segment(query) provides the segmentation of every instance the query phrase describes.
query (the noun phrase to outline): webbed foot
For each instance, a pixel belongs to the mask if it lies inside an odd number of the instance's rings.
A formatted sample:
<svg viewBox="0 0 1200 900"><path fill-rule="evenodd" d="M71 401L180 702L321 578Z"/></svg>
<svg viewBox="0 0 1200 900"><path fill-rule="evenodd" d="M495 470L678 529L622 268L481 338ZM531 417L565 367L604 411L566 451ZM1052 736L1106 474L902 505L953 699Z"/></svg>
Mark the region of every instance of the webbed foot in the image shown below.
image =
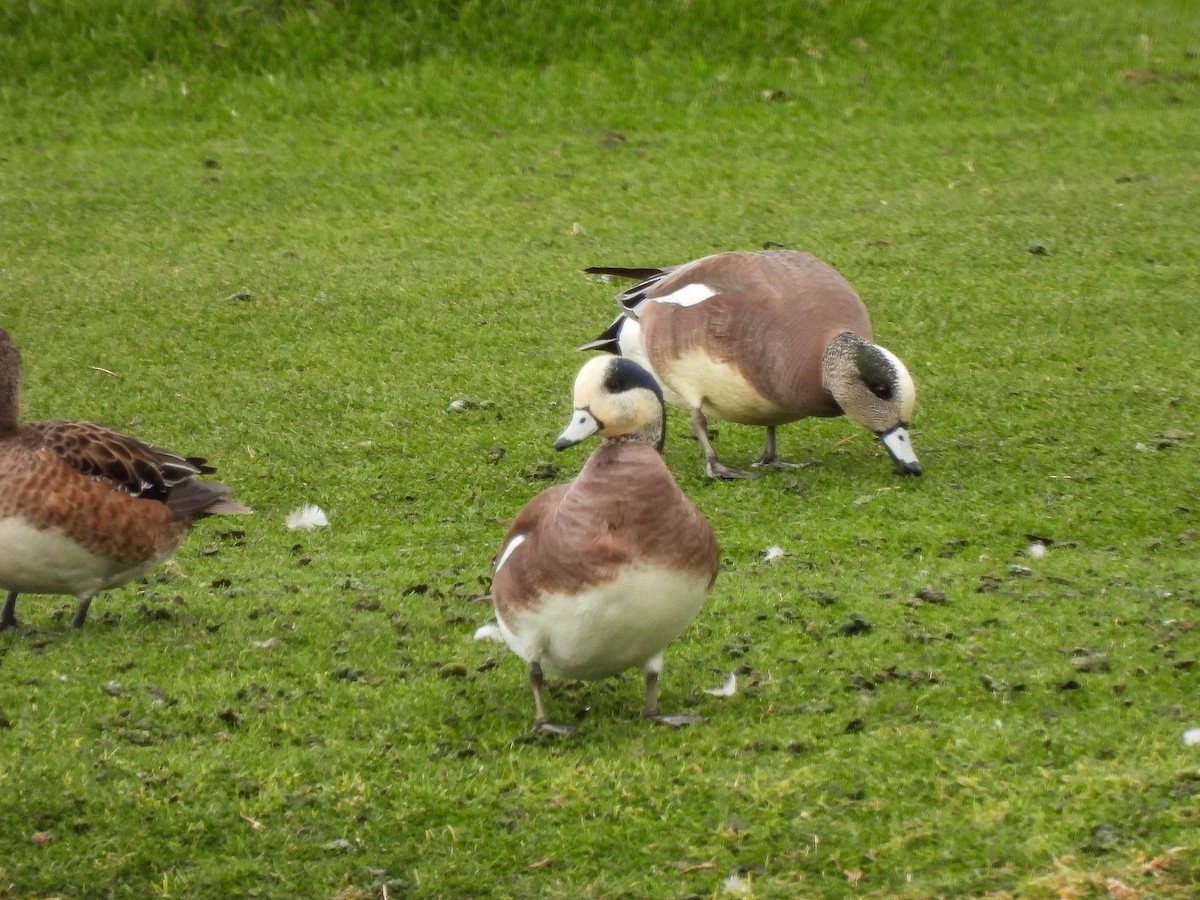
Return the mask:
<svg viewBox="0 0 1200 900"><path fill-rule="evenodd" d="M759 477L759 473L733 468L715 459L706 462L706 471L709 476L723 480L753 479Z"/></svg>
<svg viewBox="0 0 1200 900"><path fill-rule="evenodd" d="M677 713L675 714L648 714L647 718L658 724L674 728L680 728L699 723L703 721L702 717L696 715L683 713Z"/></svg>

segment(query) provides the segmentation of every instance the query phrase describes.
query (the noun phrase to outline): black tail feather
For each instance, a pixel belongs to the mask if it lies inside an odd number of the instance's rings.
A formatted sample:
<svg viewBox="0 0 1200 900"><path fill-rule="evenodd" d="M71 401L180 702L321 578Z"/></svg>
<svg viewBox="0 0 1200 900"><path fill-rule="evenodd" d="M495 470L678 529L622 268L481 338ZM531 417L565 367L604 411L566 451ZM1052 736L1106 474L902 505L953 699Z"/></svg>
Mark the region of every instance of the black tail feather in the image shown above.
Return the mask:
<svg viewBox="0 0 1200 900"><path fill-rule="evenodd" d="M621 267L594 266L583 269L586 274L598 274L629 278L637 280L645 280L653 278L663 273L665 268L643 268Z"/></svg>
<svg viewBox="0 0 1200 900"><path fill-rule="evenodd" d="M618 316L608 328L598 337L577 348L578 351L597 351L620 355L619 336L623 321L626 317L622 314Z"/></svg>

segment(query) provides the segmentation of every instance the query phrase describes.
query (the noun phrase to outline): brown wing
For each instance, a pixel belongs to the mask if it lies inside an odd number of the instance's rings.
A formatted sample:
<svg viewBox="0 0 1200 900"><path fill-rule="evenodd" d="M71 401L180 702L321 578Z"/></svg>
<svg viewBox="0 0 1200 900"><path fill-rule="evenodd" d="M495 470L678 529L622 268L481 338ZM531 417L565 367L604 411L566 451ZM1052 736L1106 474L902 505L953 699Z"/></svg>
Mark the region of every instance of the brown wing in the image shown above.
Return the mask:
<svg viewBox="0 0 1200 900"><path fill-rule="evenodd" d="M846 330L870 340L871 326L866 307L851 286L835 269L813 256L792 250L766 253L734 252L708 257L682 267L657 283L648 293L648 299L667 296L693 283L705 284L717 292L709 299L689 307L668 303L650 303L642 309L643 344L656 372L669 373L673 361L700 347L714 359L735 365L759 393L785 409L804 414L830 415L837 411L821 384L821 358L829 339Z"/></svg>
<svg viewBox="0 0 1200 900"><path fill-rule="evenodd" d="M576 479L543 492L525 507L510 528L504 544L520 533L527 537L504 563L493 580L493 596L499 606L510 608L524 606L545 592L569 593L613 577L621 566L640 560L682 571L706 571L715 578L718 556L715 539L701 514L681 493L655 449L632 441L603 445L594 452Z"/></svg>
<svg viewBox="0 0 1200 900"><path fill-rule="evenodd" d="M72 468L89 477L106 479L134 496L166 502L173 488L199 475L215 472L203 458L184 457L98 424L86 422L36 422L22 426L23 437L36 447L51 451Z"/></svg>

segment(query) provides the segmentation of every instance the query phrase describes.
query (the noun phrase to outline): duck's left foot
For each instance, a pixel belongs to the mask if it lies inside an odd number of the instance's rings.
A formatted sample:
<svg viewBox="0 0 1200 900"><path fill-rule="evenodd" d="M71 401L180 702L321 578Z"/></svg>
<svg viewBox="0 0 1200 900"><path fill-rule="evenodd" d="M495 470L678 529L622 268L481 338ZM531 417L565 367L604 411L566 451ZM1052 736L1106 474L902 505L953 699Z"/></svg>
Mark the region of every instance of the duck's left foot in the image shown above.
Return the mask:
<svg viewBox="0 0 1200 900"><path fill-rule="evenodd" d="M683 713L669 714L656 714L647 714L647 718L658 724L674 728L680 728L699 723L703 721L702 717L696 715Z"/></svg>
<svg viewBox="0 0 1200 900"><path fill-rule="evenodd" d="M709 477L724 480L755 479L759 477L758 473L743 470L732 467L714 459L706 463L706 472Z"/></svg>
<svg viewBox="0 0 1200 900"><path fill-rule="evenodd" d="M769 469L790 470L808 468L819 464L816 460L811 460L800 462L791 462L772 458L770 459L759 459L751 464L751 468L762 469Z"/></svg>

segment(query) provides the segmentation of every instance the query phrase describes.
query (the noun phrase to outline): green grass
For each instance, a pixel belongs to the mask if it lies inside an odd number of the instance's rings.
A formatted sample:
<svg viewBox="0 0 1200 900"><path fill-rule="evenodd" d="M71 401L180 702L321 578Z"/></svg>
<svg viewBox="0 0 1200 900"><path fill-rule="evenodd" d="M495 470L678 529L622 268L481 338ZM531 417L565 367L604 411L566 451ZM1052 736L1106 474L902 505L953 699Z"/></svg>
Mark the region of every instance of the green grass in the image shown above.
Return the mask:
<svg viewBox="0 0 1200 900"><path fill-rule="evenodd" d="M213 461L255 517L202 522L159 578L100 596L86 630L59 638L0 636L0 896L719 897L736 871L759 897L1108 897L1111 878L1148 897L1191 898L1200 886L1200 757L1180 737L1197 724L1200 358L1197 353L1200 33L1188 2L939 4L738 4L418 4L398 14L344 4L108 3L6 3L0 16L0 321L24 350L27 417L95 419ZM582 727L571 741L528 740L533 707L519 661L500 646L473 643L503 522L543 486L542 462L569 478L587 452L553 455L582 344L610 322L613 288L579 274L587 264L654 265L772 241L813 251L839 267L870 304L878 339L905 359L919 386L913 438L927 474L896 480L881 448L845 419L781 428L781 453L820 465L743 484L707 482L684 415L672 414L665 459L718 532L724 566L708 606L668 655L663 706L696 710L706 722L683 732L641 722L637 677L550 688L550 709ZM65 626L69 599L22 597L18 613L34 627ZM758 454L760 431L721 425L717 448L734 465ZM308 500L330 513L330 529L300 536L283 528L284 515ZM737 669L741 690L728 700L704 694ZM1054 540L1044 559L1024 556L1030 534ZM855 613L873 625L865 635L839 632Z"/></svg>

